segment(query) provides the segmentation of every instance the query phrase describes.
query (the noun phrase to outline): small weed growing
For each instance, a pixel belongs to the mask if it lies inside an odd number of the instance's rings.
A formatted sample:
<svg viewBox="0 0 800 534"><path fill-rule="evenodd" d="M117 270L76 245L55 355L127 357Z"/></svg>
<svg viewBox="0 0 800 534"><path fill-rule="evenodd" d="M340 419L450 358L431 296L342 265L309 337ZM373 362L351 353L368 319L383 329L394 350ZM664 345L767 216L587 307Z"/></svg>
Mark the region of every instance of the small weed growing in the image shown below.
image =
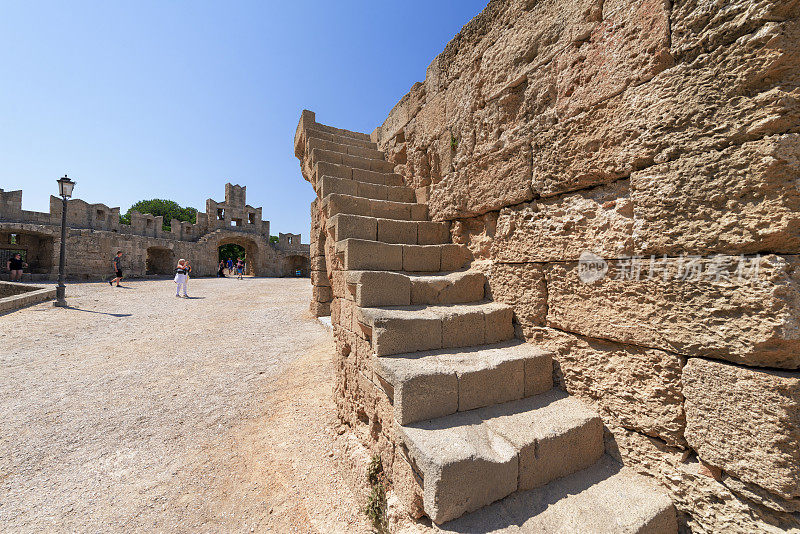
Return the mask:
<svg viewBox="0 0 800 534"><path fill-rule="evenodd" d="M374 529L380 534L386 532L387 524L387 504L386 489L384 484L385 476L380 455L375 454L372 458L367 468L366 477L372 489L365 508L364 513L370 520Z"/></svg>
<svg viewBox="0 0 800 534"><path fill-rule="evenodd" d="M452 150L454 151L457 149L458 145L458 141L456 137L451 133L451 137L450 144Z"/></svg>
<svg viewBox="0 0 800 534"><path fill-rule="evenodd" d="M372 458L367 468L367 480L371 487L373 487L381 483L383 478L383 470L382 463L380 455L375 454Z"/></svg>
<svg viewBox="0 0 800 534"><path fill-rule="evenodd" d="M386 532L387 520L387 502L385 490L381 483L373 487L365 508L364 512L371 522L373 527L378 533L382 533Z"/></svg>

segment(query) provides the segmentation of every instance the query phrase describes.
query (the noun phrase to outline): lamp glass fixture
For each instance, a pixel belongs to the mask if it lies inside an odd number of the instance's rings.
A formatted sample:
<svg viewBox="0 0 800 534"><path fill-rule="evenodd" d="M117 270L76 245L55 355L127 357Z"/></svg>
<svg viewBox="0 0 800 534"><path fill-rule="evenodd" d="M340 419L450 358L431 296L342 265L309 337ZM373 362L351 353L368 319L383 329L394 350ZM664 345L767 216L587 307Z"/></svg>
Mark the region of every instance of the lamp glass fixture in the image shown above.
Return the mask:
<svg viewBox="0 0 800 534"><path fill-rule="evenodd" d="M64 177L57 180L59 187L59 194L64 198L70 198L72 195L74 187L76 182L75 182L70 179L65 175Z"/></svg>

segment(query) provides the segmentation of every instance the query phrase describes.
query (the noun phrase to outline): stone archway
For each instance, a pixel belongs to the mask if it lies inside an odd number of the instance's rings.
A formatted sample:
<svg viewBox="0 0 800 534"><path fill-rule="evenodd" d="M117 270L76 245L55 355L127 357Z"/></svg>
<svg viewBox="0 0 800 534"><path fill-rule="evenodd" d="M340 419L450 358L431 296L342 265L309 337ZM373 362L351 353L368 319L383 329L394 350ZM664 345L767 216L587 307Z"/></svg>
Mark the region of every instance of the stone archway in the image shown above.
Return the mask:
<svg viewBox="0 0 800 534"><path fill-rule="evenodd" d="M310 263L309 258L301 255L291 255L286 258L287 271L286 276L297 277L309 277L309 269Z"/></svg>
<svg viewBox="0 0 800 534"><path fill-rule="evenodd" d="M49 274L57 272L57 258L54 252L58 251L55 237L42 233L10 229L3 229L0 233L0 264L4 269L9 258L16 253L20 253L24 261L29 265L25 272L37 274Z"/></svg>
<svg viewBox="0 0 800 534"><path fill-rule="evenodd" d="M253 276L260 276L260 253L258 244L253 240L247 237L241 236L230 236L219 240L217 244L217 251L221 247L227 244L235 244L245 249L245 274Z"/></svg>
<svg viewBox="0 0 800 534"><path fill-rule="evenodd" d="M163 275L168 275L173 274L176 265L175 254L171 249L164 247L152 246L147 248L146 255L146 274Z"/></svg>

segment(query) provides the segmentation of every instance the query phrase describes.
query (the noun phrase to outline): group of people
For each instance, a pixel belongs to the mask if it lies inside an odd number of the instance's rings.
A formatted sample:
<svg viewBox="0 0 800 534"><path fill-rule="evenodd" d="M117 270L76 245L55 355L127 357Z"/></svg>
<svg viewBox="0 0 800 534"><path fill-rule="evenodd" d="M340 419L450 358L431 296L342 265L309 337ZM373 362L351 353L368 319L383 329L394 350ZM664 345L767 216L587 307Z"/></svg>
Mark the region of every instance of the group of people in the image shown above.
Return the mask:
<svg viewBox="0 0 800 534"><path fill-rule="evenodd" d="M183 289L183 297L188 297L188 281L192 268L189 262L184 259L180 259L175 270L175 276L174 280L177 285L176 297L180 297ZM217 277L225 277L224 271L227 269L229 275L233 275L234 270L240 280L243 278L245 264L242 258L238 258L235 263L232 258L220 261ZM7 268L11 274L11 281L21 281L24 268L28 268L28 264L23 260L20 253L15 253L7 262ZM112 261L112 269L114 274L112 278L108 280L109 285L119 287L123 278L122 263L123 252L118 250Z"/></svg>
<svg viewBox="0 0 800 534"><path fill-rule="evenodd" d="M188 297L188 284L189 278L192 268L189 262L184 259L180 259L175 270L175 276L174 280L177 285L176 293L176 297L181 297L181 290L183 290L183 297ZM234 265L233 258L228 258L227 261L221 260L219 264L218 277L225 277L224 270L227 269L229 275L233 274L235 269L238 279L242 280L244 272L245 264L242 258L238 258ZM7 261L7 268L11 274L11 281L21 281L23 270L29 265L23 261L20 253L16 253ZM114 274L112 278L108 280L109 285L119 287L123 278L122 263L123 252L118 250L112 261L112 267Z"/></svg>
<svg viewBox="0 0 800 534"><path fill-rule="evenodd" d="M176 265L174 281L177 285L176 290L176 297L180 297L189 298L188 293L188 284L189 278L192 268L189 262L185 259L180 259ZM112 261L112 268L115 275L108 282L112 287L115 283L118 288L123 277L122 266L122 260L123 252L118 250Z"/></svg>
<svg viewBox="0 0 800 534"><path fill-rule="evenodd" d="M225 277L225 270L227 269L229 276L234 274L234 268L238 278L240 281L243 277L244 272L245 264L242 258L238 258L235 264L232 258L228 258L227 260L220 260L218 268L217 277Z"/></svg>

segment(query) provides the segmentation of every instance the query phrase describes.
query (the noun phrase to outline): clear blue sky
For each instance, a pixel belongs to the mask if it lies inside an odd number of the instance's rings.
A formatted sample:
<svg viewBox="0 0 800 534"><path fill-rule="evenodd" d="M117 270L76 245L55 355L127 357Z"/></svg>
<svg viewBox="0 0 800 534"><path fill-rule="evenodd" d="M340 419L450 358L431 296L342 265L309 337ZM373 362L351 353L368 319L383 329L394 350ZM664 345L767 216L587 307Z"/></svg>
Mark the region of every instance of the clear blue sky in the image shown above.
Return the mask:
<svg viewBox="0 0 800 534"><path fill-rule="evenodd" d="M169 198L204 211L206 198L223 199L225 181L247 185L248 204L264 207L264 218L272 220L272 232L300 232L307 243L310 203L315 193L301 177L291 142L301 109L316 111L319 122L370 133L415 81L423 81L426 67L456 33L485 6L487 0L323 1L234 1L36 2L4 0L0 8L0 189L23 189L23 208L46 212L58 177L66 173L78 181L75 196L91 203L100 202L125 209L142 198Z"/></svg>

